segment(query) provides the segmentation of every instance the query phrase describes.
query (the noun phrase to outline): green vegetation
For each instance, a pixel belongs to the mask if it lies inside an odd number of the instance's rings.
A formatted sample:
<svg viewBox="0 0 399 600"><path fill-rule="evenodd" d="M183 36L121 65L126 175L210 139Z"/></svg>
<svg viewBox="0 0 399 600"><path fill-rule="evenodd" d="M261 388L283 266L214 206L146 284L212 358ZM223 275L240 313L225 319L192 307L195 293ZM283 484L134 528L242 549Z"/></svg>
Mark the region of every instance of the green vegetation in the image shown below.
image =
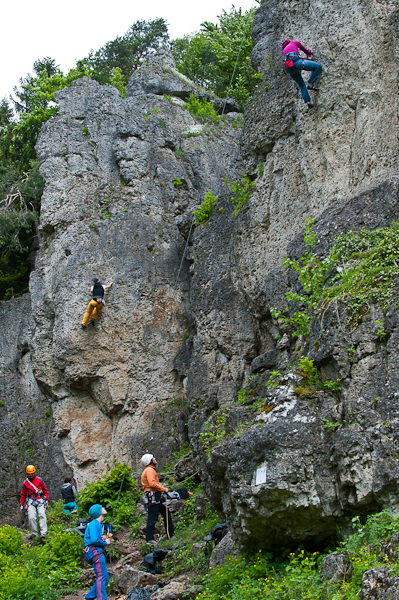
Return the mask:
<svg viewBox="0 0 399 600"><path fill-rule="evenodd" d="M212 448L219 443L222 442L226 435L226 431L225 426L228 412L226 408L215 411L204 426L199 436L199 440L202 445L203 449L208 455L210 457Z"/></svg>
<svg viewBox="0 0 399 600"><path fill-rule="evenodd" d="M282 374L277 370L273 370L271 373L267 383L267 388L269 391L279 386L282 378Z"/></svg>
<svg viewBox="0 0 399 600"><path fill-rule="evenodd" d="M12 295L17 296L28 291L29 269L27 260L37 229L38 215L40 208L40 200L44 185L43 180L39 173L38 161L32 161L30 170L20 175L18 169L0 166L0 299L9 299Z"/></svg>
<svg viewBox="0 0 399 600"><path fill-rule="evenodd" d="M244 176L242 180L243 181L231 182L226 178L225 181L227 185L234 194L231 198L234 208L233 215L238 214L241 209L246 203L249 197L254 191L256 186L244 172Z"/></svg>
<svg viewBox="0 0 399 600"><path fill-rule="evenodd" d="M320 371L318 370L313 361L306 357L301 357L299 360L299 364L295 372L303 378L299 386L294 386L294 389L296 395L304 397L312 397L319 391L339 392L341 388L339 384L340 379L333 381L323 381Z"/></svg>
<svg viewBox="0 0 399 600"><path fill-rule="evenodd" d="M193 212L195 220L195 225L201 225L206 223L210 219L212 215L218 199L210 190L206 194L204 199L198 208Z"/></svg>
<svg viewBox="0 0 399 600"><path fill-rule="evenodd" d="M189 98L185 106L185 107L192 115L195 119L203 123L211 123L215 124L219 123L220 118L217 114L213 106L213 103L199 98L193 94L190 94Z"/></svg>
<svg viewBox="0 0 399 600"><path fill-rule="evenodd" d="M73 591L78 587L81 570L79 565L81 550L83 543L81 536L73 532L63 533L61 524L50 524L46 544L29 546L22 542L22 534L17 528L6 526L0 528L0 600L16 599L41 600L55 600L59 597L58 593L68 593ZM52 509L48 513L51 522Z"/></svg>
<svg viewBox="0 0 399 600"><path fill-rule="evenodd" d="M116 525L129 524L133 523L132 507L138 502L141 496L141 490L131 475L132 469L125 464L115 463L115 466L110 470L110 474L104 476L94 483L88 483L79 495L79 514L85 516L91 505L97 503L103 505L110 514L112 516L117 500L118 502L114 517ZM118 500L118 495L123 479L123 483L120 495Z"/></svg>
<svg viewBox="0 0 399 600"><path fill-rule="evenodd" d="M121 92L120 85L124 88L132 74L148 56L152 54L167 42L169 38L166 21L162 18L151 20L140 20L135 22L123 36L118 36L113 40L107 43L97 51L77 63L80 68L89 68L92 73L92 77L102 84L108 84L115 85Z"/></svg>
<svg viewBox="0 0 399 600"><path fill-rule="evenodd" d="M204 517L200 522L196 517L195 506L196 498L202 491L201 486L188 485L193 494L185 503L183 513L178 522L176 527L172 545L174 547L185 546L173 553L172 557L163 563L164 577L175 577L183 571L188 571L196 574L190 583L200 583L209 569L209 564L203 553L197 554L192 546L196 543L202 542L203 538L220 520L217 513L208 508ZM171 542L169 541L160 542L160 547L171 547Z"/></svg>
<svg viewBox="0 0 399 600"><path fill-rule="evenodd" d="M250 56L252 45L251 31L255 8L244 13L233 6L229 12L223 11L217 24L206 22L202 23L200 31L194 34L185 36L172 42L172 51L176 60L177 69L195 83L214 92L220 97L224 98L226 96L239 50L243 39L242 47L229 96L235 98L242 111L255 88L257 77L251 65Z"/></svg>
<svg viewBox="0 0 399 600"><path fill-rule="evenodd" d="M397 561L390 559L382 543L389 536L399 531L399 515L386 511L368 517L366 524L362 526L358 516L351 520L357 531L346 539L338 550L346 551L348 560L352 567L352 575L336 583L332 583L323 579L319 572L323 556L316 552L307 552L301 548L288 556L275 556L270 553L262 554L261 551L252 556L230 557L225 565L219 567L204 578L205 590L197 596L197 600L262 600L266 597L272 600L358 600L363 574L369 569L384 566L388 568L391 576L399 576L399 567Z"/></svg>
<svg viewBox="0 0 399 600"><path fill-rule="evenodd" d="M385 311L395 299L395 288L399 271L399 233L398 224L394 222L391 227L381 228L371 231L364 229L360 231L351 231L338 237L326 258L321 259L312 251L316 241L312 218L306 221L305 244L308 248L303 257L298 261L287 258L284 262L284 268L295 270L302 286L302 292L287 292L286 297L292 306L299 306L299 310L285 314L281 311L271 308L272 315L294 326L294 337L308 334L312 323L316 315L324 314L331 304L345 303L347 314L345 325L350 328L356 328L374 304ZM379 321L377 333L381 340L385 338L384 324Z"/></svg>

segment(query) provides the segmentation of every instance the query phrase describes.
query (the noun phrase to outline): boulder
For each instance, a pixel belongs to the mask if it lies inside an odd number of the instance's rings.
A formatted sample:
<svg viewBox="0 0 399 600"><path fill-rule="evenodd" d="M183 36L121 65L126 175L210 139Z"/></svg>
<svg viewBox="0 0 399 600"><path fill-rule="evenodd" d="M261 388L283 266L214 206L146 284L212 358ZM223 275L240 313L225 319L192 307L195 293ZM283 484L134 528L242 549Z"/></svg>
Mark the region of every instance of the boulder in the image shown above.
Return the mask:
<svg viewBox="0 0 399 600"><path fill-rule="evenodd" d="M172 580L164 587L158 590L151 596L151 600L178 600L183 598L182 594L187 590L187 586L184 583Z"/></svg>
<svg viewBox="0 0 399 600"><path fill-rule="evenodd" d="M344 551L340 552L333 552L323 558L320 571L321 575L327 580L334 583L344 580L348 581L352 572L352 566L350 561L348 558L348 552Z"/></svg>
<svg viewBox="0 0 399 600"><path fill-rule="evenodd" d="M158 578L152 574L141 571L136 570L130 567L123 567L119 572L115 574L116 581L118 585L122 592L126 593L133 588L138 587L155 586L158 582Z"/></svg>
<svg viewBox="0 0 399 600"><path fill-rule="evenodd" d="M209 565L211 569L213 569L220 565L225 564L226 560L228 556L233 556L237 554L237 550L233 540L230 532L228 532L224 538L217 544L212 552L210 559Z"/></svg>

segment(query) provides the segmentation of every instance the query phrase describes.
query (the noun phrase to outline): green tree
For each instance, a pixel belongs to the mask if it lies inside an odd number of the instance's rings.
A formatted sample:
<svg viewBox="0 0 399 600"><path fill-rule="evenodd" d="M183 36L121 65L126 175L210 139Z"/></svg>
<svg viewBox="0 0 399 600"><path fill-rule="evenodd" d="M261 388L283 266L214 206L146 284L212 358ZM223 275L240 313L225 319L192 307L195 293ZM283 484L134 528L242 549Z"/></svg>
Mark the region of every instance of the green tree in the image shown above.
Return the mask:
<svg viewBox="0 0 399 600"><path fill-rule="evenodd" d="M40 200L44 186L44 181L40 175L38 161L35 161L27 173L20 175L18 169L1 165L0 170L0 299L6 299L14 295L18 295L28 290L29 268L28 257L35 238L40 242L40 236L38 224L38 216L40 208Z"/></svg>
<svg viewBox="0 0 399 600"><path fill-rule="evenodd" d="M35 145L41 128L44 122L59 113L59 108L53 103L55 91L71 85L73 81L85 75L91 76L92 72L89 67L82 65L72 69L65 75L55 64L53 59L47 57L34 63L35 77L29 74L24 78L20 78L20 88L14 87L14 93L15 97L11 97L19 117L17 121L9 122L2 132L0 143L0 159L7 164L17 167L21 174L30 169L32 160L36 159Z"/></svg>
<svg viewBox="0 0 399 600"><path fill-rule="evenodd" d="M93 71L93 76L100 84L107 84L111 83L113 70L118 67L121 71L124 85L126 85L133 71L135 71L145 58L155 51L169 40L167 25L166 21L162 17L154 20L140 20L135 22L129 29L124 36L119 36L106 44L96 52L82 61L78 61L78 65L88 65Z"/></svg>
<svg viewBox="0 0 399 600"><path fill-rule="evenodd" d="M241 50L229 95L236 99L242 110L255 87L257 76L251 65L250 56L252 45L251 32L255 9L244 13L233 6L229 12L224 11L219 17L219 24L205 22L201 24L201 29L198 33L172 41L172 51L176 60L178 70L200 85L214 92L221 97L226 96L234 69L240 46Z"/></svg>

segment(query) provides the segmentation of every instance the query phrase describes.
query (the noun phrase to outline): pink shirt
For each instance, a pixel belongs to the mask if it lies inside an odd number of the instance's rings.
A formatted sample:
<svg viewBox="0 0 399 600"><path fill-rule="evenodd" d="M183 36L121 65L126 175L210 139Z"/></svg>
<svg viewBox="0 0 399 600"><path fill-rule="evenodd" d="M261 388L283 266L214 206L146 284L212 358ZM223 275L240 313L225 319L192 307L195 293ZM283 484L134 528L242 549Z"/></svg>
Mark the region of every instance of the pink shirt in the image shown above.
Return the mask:
<svg viewBox="0 0 399 600"><path fill-rule="evenodd" d="M306 55L311 56L312 52L304 47L299 41L290 41L282 50L283 56L284 56L292 52L299 52L299 49L303 51Z"/></svg>

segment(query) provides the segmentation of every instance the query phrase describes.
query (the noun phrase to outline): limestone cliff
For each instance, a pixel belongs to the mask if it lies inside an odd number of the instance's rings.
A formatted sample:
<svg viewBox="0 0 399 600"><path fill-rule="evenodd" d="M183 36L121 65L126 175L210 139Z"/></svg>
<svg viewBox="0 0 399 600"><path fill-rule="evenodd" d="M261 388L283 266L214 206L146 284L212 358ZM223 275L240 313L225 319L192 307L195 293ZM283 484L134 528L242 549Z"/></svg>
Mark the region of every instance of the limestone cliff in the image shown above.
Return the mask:
<svg viewBox="0 0 399 600"><path fill-rule="evenodd" d="M44 236L30 284L32 333L26 340L35 381L52 410L53 443L73 472L79 486L100 475L113 459L130 461L146 449L163 459L188 438L208 495L233 526L233 538L242 546L271 548L277 543L322 542L355 515L397 505L396 439L399 423L396 398L397 312L393 306L385 318L376 306L348 341L331 313L326 315L323 329L316 323L308 339L296 341L270 313L270 307L284 308L286 287L293 284L280 269L284 256L301 257L305 218L315 218L316 251L325 255L338 232L389 225L398 215L398 10L395 2L367 0L339 4L321 0L315 4L274 0L258 8L253 27L253 64L263 75L258 89L245 110L243 130L233 102L221 127L198 125L184 106L189 93L202 94L176 72L171 57L164 52L131 77L124 100L115 89L83 78L57 95L62 115L46 123L36 146L46 186L42 202L41 227ZM311 48L324 67L314 109L309 112L282 66L280 44L287 34ZM327 377L343 379L339 397L323 392L311 403L294 395L295 376L288 366L301 354L308 355ZM114 283L95 328L80 329L93 275ZM211 221L193 230L180 276L176 279L194 210L209 190L219 197ZM254 179L255 190L238 216L232 216L231 194L224 180L240 181L244 170ZM270 410L260 413L236 403L238 391L249 385L254 398L266 398ZM266 389L267 377L275 366L284 373L283 385L273 391ZM386 320L387 337L382 344L376 335L376 320ZM267 468L266 484L254 485L257 468ZM340 423L327 430L325 422ZM23 359L14 353L14 365ZM9 326L4 308L4 327Z"/></svg>

